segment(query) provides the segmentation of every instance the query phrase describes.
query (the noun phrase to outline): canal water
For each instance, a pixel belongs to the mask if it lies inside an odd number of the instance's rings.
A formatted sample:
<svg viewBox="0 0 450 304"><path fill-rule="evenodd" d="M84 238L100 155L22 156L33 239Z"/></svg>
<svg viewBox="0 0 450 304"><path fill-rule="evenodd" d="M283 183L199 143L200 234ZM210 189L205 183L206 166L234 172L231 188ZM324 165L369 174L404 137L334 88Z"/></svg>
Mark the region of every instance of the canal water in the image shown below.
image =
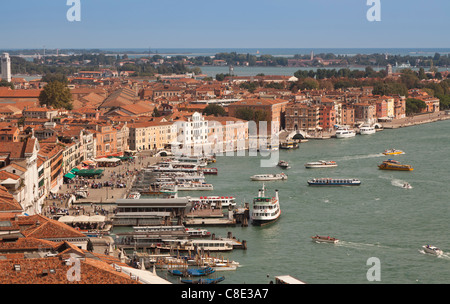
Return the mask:
<svg viewBox="0 0 450 304"><path fill-rule="evenodd" d="M382 131L372 135L360 135L347 139L312 140L301 145L297 150L279 150L279 158L289 162L292 169L284 170L288 175L288 181L265 182L268 196L278 189L282 213L278 221L267 226L208 227L209 232L225 237L229 231L238 239L247 241L248 249L216 254L239 262L241 266L235 271L225 271L220 273L228 284L267 284L278 275L290 275L308 283L323 284L358 284L371 283L368 278L379 278L381 283L391 284L398 283L412 284L450 283L450 207L449 169L450 165L450 121L442 121L434 123L406 128ZM283 172L280 167L266 168L260 166L261 156L222 156L212 165L220 170L218 176L208 176L206 180L214 185L214 191L204 192L186 192L189 196L220 195L237 197L238 204L245 202L251 203L261 187L263 182L250 181L250 176L255 174ZM312 187L307 184L308 178L333 177L358 178L363 183L358 187ZM377 165L390 157L415 167L412 172L379 170ZM335 160L339 167L322 169L305 169L304 163L318 160ZM310 237L315 234L333 236L341 241L337 244L313 243ZM444 250L444 255L440 257L425 254L420 248L427 244L434 245ZM388 157L381 153L390 148L402 149L407 154ZM163 277L176 282L174 278L164 272L158 273ZM406 181L412 185L412 189L401 188Z"/></svg>

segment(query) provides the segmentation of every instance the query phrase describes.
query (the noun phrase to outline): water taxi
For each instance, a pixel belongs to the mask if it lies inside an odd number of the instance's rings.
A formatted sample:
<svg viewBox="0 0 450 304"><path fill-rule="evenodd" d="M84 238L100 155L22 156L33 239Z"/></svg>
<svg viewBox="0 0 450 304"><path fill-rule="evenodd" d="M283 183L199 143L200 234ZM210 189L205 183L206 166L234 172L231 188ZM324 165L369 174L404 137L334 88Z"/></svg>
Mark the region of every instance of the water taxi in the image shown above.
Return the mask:
<svg viewBox="0 0 450 304"><path fill-rule="evenodd" d="M410 165L404 165L397 161L390 159L385 161L377 167L382 170L388 170L407 171L413 171L413 167Z"/></svg>
<svg viewBox="0 0 450 304"><path fill-rule="evenodd" d="M312 239L312 241L317 242L334 243L334 244L339 242L339 240L333 237L327 236L322 236L316 235L311 237Z"/></svg>
<svg viewBox="0 0 450 304"><path fill-rule="evenodd" d="M280 218L281 212L278 194L278 190L275 190L275 197L270 197L265 195L265 186L263 185L262 189L259 190L258 196L253 199L253 209L251 215L251 223L256 226L261 226L266 225L275 221Z"/></svg>
<svg viewBox="0 0 450 304"><path fill-rule="evenodd" d="M309 179L308 184L312 186L359 186L361 183L361 181L357 179L344 179L324 178L317 178L310 180Z"/></svg>
<svg viewBox="0 0 450 304"><path fill-rule="evenodd" d="M263 174L255 175L251 176L251 180L254 181L270 181L283 180L287 180L287 175L283 173L279 173L281 174Z"/></svg>
<svg viewBox="0 0 450 304"><path fill-rule="evenodd" d="M384 155L400 155L405 154L405 152L401 150L393 149L388 149L383 152Z"/></svg>
<svg viewBox="0 0 450 304"><path fill-rule="evenodd" d="M334 161L329 161L319 160L321 161L314 162L310 162L305 164L305 168L321 168L336 167L338 166L336 162Z"/></svg>
<svg viewBox="0 0 450 304"><path fill-rule="evenodd" d="M336 131L336 138L340 139L343 138L347 138L354 137L356 136L356 132L354 130L347 127L339 127Z"/></svg>
<svg viewBox="0 0 450 304"><path fill-rule="evenodd" d="M284 169L287 169L292 168L290 167L288 162L283 160L280 160L277 165L278 166Z"/></svg>
<svg viewBox="0 0 450 304"><path fill-rule="evenodd" d="M437 247L429 245L424 245L422 247L426 253L434 254L435 255L439 256L443 254L443 251Z"/></svg>

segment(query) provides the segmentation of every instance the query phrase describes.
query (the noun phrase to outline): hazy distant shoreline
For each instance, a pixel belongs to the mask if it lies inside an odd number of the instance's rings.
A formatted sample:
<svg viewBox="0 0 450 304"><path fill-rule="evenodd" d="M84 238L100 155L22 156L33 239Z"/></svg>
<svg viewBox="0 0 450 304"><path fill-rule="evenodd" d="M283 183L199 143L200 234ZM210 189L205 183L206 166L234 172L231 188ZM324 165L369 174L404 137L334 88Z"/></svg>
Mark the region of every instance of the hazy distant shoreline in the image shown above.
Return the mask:
<svg viewBox="0 0 450 304"><path fill-rule="evenodd" d="M312 52L316 54L330 54L346 56L354 56L358 54L364 55L377 54L381 54L409 56L432 56L436 53L442 54L450 54L450 48L153 48L77 48L49 49L45 50L47 55L64 54L103 53L108 54L118 54L116 55L128 54L144 56L159 54L164 55L201 56L212 56L218 53L226 53L235 52L241 54L266 55L279 56L287 57L297 55L306 55ZM44 49L28 48L30 49L1 48L0 52L8 52L12 55L17 54L29 55L37 53L43 54Z"/></svg>

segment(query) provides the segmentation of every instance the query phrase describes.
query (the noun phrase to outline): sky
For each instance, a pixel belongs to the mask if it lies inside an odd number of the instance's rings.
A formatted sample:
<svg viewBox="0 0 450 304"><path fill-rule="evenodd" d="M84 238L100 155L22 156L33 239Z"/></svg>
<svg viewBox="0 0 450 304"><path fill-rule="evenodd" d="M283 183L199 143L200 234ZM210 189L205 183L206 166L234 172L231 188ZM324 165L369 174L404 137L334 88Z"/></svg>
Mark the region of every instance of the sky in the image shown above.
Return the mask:
<svg viewBox="0 0 450 304"><path fill-rule="evenodd" d="M67 5L67 0L3 0L0 6L0 49L39 49L44 47L48 49L81 48L255 48L450 48L450 39L447 30L450 12L450 0L378 0L381 5L381 21L368 22L367 11L374 5L368 5L366 0L229 0L225 1L209 0L81 0L81 20L72 22L67 19L67 12L73 5Z"/></svg>

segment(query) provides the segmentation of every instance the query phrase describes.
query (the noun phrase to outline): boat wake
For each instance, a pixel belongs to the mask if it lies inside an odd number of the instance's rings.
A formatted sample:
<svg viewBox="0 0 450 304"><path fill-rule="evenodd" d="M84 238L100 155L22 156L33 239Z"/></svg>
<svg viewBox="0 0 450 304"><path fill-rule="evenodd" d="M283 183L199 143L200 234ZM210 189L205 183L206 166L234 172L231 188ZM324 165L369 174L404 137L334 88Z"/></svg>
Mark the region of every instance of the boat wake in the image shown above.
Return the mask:
<svg viewBox="0 0 450 304"><path fill-rule="evenodd" d="M444 252L443 254L439 255L433 255L424 251L423 249L419 249L418 251L422 254L427 255L434 256L434 257L450 261L450 253L446 253Z"/></svg>
<svg viewBox="0 0 450 304"><path fill-rule="evenodd" d="M337 161L345 161L350 160L363 159L372 158L381 157L385 156L385 155L381 153L378 153L376 154L360 155L346 156L339 158L334 159Z"/></svg>
<svg viewBox="0 0 450 304"><path fill-rule="evenodd" d="M387 176L379 176L379 178L390 180L392 186L403 188L405 188L405 184L410 184L403 180L397 179ZM413 188L411 185L409 189L411 189Z"/></svg>
<svg viewBox="0 0 450 304"><path fill-rule="evenodd" d="M388 248L384 246L382 246L379 244L375 244L357 243L345 241L340 241L335 245L340 246L347 248L358 249L362 250L367 249L373 249L374 247L379 248Z"/></svg>

